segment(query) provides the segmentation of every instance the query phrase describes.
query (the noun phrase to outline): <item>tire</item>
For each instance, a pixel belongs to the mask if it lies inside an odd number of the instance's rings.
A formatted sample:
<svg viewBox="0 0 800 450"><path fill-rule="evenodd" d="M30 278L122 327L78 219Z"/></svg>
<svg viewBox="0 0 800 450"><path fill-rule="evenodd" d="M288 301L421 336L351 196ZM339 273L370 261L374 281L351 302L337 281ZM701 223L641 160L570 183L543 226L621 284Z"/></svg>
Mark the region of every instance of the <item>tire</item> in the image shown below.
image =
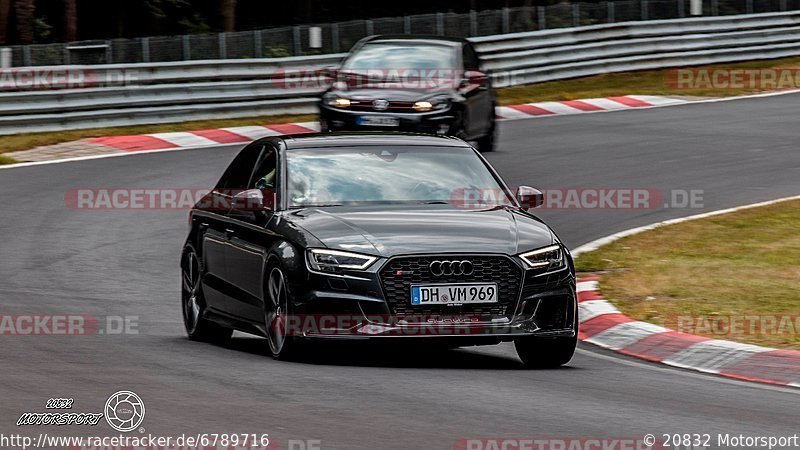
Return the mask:
<svg viewBox="0 0 800 450"><path fill-rule="evenodd" d="M477 140L477 146L479 151L483 153L487 152L491 152L495 150L496 128L496 122L494 116L490 119L491 123L490 128L487 134L483 137Z"/></svg>
<svg viewBox="0 0 800 450"><path fill-rule="evenodd" d="M556 368L564 365L570 362L575 352L577 345L578 324L576 319L575 330L575 336L571 337L544 338L532 336L527 337L517 338L514 342L517 353L526 368L541 369Z"/></svg>
<svg viewBox="0 0 800 450"><path fill-rule="evenodd" d="M187 245L184 250L181 264L182 290L182 314L186 331L190 340L208 342L224 345L230 341L233 330L210 321L202 317L206 305L200 281L202 272L202 264L193 245Z"/></svg>
<svg viewBox="0 0 800 450"><path fill-rule="evenodd" d="M264 311L265 328L269 351L276 360L294 360L299 358L302 353L301 342L294 336L286 334L286 328L287 318L291 313L292 298L286 280L285 269L276 257L272 257L267 267L266 276Z"/></svg>

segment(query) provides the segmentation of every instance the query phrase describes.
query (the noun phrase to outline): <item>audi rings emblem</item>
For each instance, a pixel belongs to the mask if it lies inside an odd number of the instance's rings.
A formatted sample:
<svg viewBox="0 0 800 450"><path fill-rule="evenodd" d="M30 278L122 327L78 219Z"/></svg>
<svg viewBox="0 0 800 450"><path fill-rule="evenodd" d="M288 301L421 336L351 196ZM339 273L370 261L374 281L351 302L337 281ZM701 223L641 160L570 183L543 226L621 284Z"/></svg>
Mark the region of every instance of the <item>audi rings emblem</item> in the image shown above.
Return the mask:
<svg viewBox="0 0 800 450"><path fill-rule="evenodd" d="M472 262L467 260L457 261L442 261L436 260L430 263L429 268L430 272L435 276L464 275L471 275L474 271L474 266Z"/></svg>

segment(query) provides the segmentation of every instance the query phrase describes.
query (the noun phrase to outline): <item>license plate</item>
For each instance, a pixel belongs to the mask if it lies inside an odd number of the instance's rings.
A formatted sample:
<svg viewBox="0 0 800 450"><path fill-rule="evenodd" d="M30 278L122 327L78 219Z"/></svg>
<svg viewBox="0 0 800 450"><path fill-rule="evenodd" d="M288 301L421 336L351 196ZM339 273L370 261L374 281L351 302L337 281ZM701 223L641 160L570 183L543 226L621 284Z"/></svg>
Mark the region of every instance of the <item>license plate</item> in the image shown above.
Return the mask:
<svg viewBox="0 0 800 450"><path fill-rule="evenodd" d="M478 283L476 284L446 284L424 285L411 285L411 305L433 305L491 303L498 303L498 291L496 283Z"/></svg>
<svg viewBox="0 0 800 450"><path fill-rule="evenodd" d="M370 126L399 127L399 119L395 117L387 116L359 116L356 121L357 125Z"/></svg>

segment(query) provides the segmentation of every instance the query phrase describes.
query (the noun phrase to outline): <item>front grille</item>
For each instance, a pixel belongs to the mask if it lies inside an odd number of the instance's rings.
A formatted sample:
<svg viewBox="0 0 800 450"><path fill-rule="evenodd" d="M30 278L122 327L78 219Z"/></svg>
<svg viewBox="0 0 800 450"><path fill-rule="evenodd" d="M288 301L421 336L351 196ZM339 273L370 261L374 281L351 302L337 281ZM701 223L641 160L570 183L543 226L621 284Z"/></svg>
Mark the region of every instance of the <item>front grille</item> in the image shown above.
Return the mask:
<svg viewBox="0 0 800 450"><path fill-rule="evenodd" d="M415 112L412 108L415 102L399 101L390 101L386 110L378 110L374 109L372 101L352 101L350 108L351 110L364 111L391 112L399 113L402 112L406 113Z"/></svg>
<svg viewBox="0 0 800 450"><path fill-rule="evenodd" d="M450 257L442 255L433 256L400 257L390 260L380 272L381 281L387 303L391 312L400 318L407 316L432 316L465 315L487 317L507 316L513 314L520 290L521 270L514 262L505 256L467 255L459 255ZM412 284L467 283L469 282L481 283L486 282L497 282L499 299L497 304L469 304L457 306L439 305L423 306L411 305L410 292ZM431 261L444 259L469 260L474 263L474 272L470 275L452 275L434 276L429 269ZM397 275L397 271L402 271L403 275Z"/></svg>

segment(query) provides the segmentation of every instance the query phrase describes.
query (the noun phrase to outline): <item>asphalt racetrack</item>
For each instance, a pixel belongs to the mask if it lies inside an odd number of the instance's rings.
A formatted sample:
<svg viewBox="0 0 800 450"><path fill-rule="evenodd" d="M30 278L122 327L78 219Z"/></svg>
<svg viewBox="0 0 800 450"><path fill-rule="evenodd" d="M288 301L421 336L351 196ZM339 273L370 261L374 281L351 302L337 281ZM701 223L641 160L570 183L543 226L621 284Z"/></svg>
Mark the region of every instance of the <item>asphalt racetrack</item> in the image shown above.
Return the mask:
<svg viewBox="0 0 800 450"><path fill-rule="evenodd" d="M539 371L522 370L511 344L446 351L332 349L321 358L305 363L278 362L269 357L265 340L237 333L229 349L186 339L179 306L179 255L186 233L186 211L86 211L65 207L64 193L77 188L210 188L240 146L222 146L215 148L140 155L0 170L0 256L0 303L3 314L72 314L137 317L138 334L74 336L0 336L0 433L115 434L105 423L96 428L16 427L16 419L25 411L43 411L48 397L73 397L75 411L99 411L112 392L131 389L146 402L145 433L166 436L202 433L266 433L283 448L292 440L319 440L323 449L451 448L462 438L550 438L641 437L647 433L722 433L776 436L795 434L800 420L800 391L727 380L626 359L585 344L567 368ZM629 210L544 210L540 213L571 248L617 231L661 220L792 195L800 194L800 155L798 151L800 94L652 109L502 122L498 150L487 156L511 185L529 185L545 188L645 188L660 192L702 190L702 208L660 208Z"/></svg>

